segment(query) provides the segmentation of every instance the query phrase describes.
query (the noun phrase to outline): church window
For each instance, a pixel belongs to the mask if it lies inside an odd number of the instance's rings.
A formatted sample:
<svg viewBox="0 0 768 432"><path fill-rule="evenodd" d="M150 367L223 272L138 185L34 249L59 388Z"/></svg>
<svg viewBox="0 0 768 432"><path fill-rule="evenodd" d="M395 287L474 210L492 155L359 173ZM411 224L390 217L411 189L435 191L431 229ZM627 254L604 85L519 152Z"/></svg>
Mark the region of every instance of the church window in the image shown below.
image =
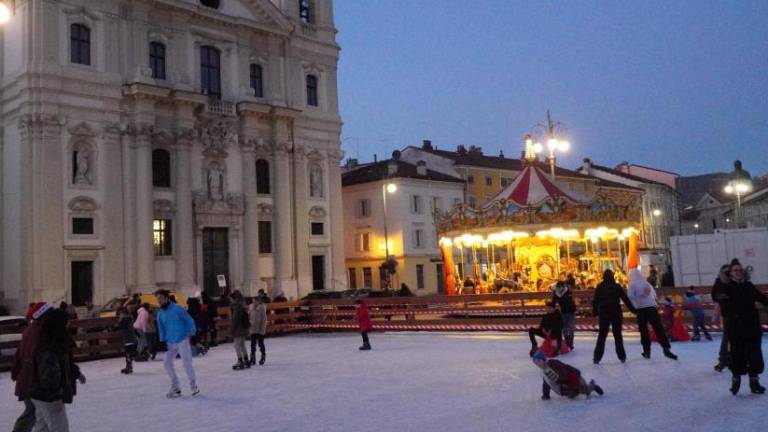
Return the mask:
<svg viewBox="0 0 768 432"><path fill-rule="evenodd" d="M172 224L170 219L153 219L153 232L154 254L156 256L172 256Z"/></svg>
<svg viewBox="0 0 768 432"><path fill-rule="evenodd" d="M307 105L312 106L318 106L318 81L316 75L306 75L306 89Z"/></svg>
<svg viewBox="0 0 768 432"><path fill-rule="evenodd" d="M310 24L314 24L315 20L314 13L314 0L299 0L299 12L300 20L304 23Z"/></svg>
<svg viewBox="0 0 768 432"><path fill-rule="evenodd" d="M79 235L90 235L94 234L94 222L93 218L89 217L72 217L72 234Z"/></svg>
<svg viewBox="0 0 768 432"><path fill-rule="evenodd" d="M257 64L250 64L250 85L253 90L255 97L260 98L264 98L263 85L263 69L261 65Z"/></svg>
<svg viewBox="0 0 768 432"><path fill-rule="evenodd" d="M170 152L164 149L155 149L152 153L152 173L153 187L162 188L167 188L171 187L171 159Z"/></svg>
<svg viewBox="0 0 768 432"><path fill-rule="evenodd" d="M214 47L210 46L202 46L200 50L201 70L201 89L203 93L213 97L221 97L221 74L220 51Z"/></svg>
<svg viewBox="0 0 768 432"><path fill-rule="evenodd" d="M70 26L70 59L72 63L87 65L91 65L90 44L90 29L84 24L75 23Z"/></svg>
<svg viewBox="0 0 768 432"><path fill-rule="evenodd" d="M166 79L166 54L165 45L159 42L151 42L149 48L149 60L153 78L162 80Z"/></svg>
<svg viewBox="0 0 768 432"><path fill-rule="evenodd" d="M256 186L258 194L270 194L270 180L269 161L262 159L258 159L255 164L256 174Z"/></svg>

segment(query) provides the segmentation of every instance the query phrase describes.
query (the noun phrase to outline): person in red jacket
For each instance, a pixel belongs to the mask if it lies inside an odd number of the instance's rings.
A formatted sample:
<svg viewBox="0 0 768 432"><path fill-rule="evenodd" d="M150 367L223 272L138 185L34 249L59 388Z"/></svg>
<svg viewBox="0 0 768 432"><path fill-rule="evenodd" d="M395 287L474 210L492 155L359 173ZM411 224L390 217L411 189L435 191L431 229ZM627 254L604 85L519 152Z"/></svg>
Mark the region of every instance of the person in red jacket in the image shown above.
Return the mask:
<svg viewBox="0 0 768 432"><path fill-rule="evenodd" d="M550 390L552 390L557 394L571 398L574 398L581 394L585 394L588 398L593 391L599 395L603 395L603 389L592 380L588 384L581 376L581 372L576 368L557 360L552 359L548 360L545 354L541 351L537 351L532 358L534 364L542 370L543 375L542 400L550 400Z"/></svg>
<svg viewBox="0 0 768 432"><path fill-rule="evenodd" d="M368 333L372 328L372 322L371 320L368 306L360 300L356 300L356 317L358 321L360 330L362 337L363 341L363 345L359 349L363 351L371 349Z"/></svg>

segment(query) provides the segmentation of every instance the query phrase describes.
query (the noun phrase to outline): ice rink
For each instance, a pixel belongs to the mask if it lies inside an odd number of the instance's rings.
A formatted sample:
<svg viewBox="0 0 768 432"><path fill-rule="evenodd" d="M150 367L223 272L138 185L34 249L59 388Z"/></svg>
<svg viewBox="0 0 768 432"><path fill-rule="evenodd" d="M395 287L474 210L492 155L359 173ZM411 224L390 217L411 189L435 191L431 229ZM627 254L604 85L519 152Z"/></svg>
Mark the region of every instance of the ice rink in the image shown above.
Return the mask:
<svg viewBox="0 0 768 432"><path fill-rule="evenodd" d="M581 369L585 379L594 378L606 391L605 396L570 400L554 395L551 401L541 401L541 375L528 358L529 342L522 334L480 333L372 333L372 352L358 352L359 334L299 335L267 339L267 365L233 372L234 353L231 344L219 346L194 361L202 394L192 398L179 361L176 366L182 380L184 397L172 400L165 398L169 385L161 360L136 364L134 375L121 375L122 358L80 364L89 381L78 389L78 396L68 408L72 432L121 431L206 431L465 431L671 431L722 432L763 430L768 424L768 396L750 395L746 379L737 398L729 394L730 373L716 374L712 369L720 342L678 343L672 346L681 359L677 363L663 357L656 343L651 361L641 358L638 335L629 334L625 340L629 359L622 365L615 356L610 337L601 366L591 364L594 334L578 334L575 350L560 359ZM3 427L7 431L24 406L15 400L8 372L0 375L0 390L4 396L0 408Z"/></svg>

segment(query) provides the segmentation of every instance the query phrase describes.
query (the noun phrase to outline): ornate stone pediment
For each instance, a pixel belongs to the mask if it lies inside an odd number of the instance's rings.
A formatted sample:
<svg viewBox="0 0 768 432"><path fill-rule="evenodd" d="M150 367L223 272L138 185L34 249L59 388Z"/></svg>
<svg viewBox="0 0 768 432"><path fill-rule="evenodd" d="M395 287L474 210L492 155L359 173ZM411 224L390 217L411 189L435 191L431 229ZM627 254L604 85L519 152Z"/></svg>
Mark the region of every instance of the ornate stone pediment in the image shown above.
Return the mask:
<svg viewBox="0 0 768 432"><path fill-rule="evenodd" d="M155 213L167 214L175 212L175 206L173 202L169 200L163 199L157 199L159 200L154 200L153 205Z"/></svg>
<svg viewBox="0 0 768 432"><path fill-rule="evenodd" d="M272 205L264 203L261 203L257 205L257 214L259 218L264 219L271 219L273 213L273 209Z"/></svg>
<svg viewBox="0 0 768 432"><path fill-rule="evenodd" d="M310 208L309 212L309 216L312 218L324 218L327 216L327 212L323 207L319 206L314 206Z"/></svg>
<svg viewBox="0 0 768 432"><path fill-rule="evenodd" d="M174 141L175 141L174 136L170 131L164 130L155 130L153 136L154 143L158 145L165 146L169 146L173 145Z"/></svg>
<svg viewBox="0 0 768 432"><path fill-rule="evenodd" d="M93 198L86 196L83 195L72 198L68 204L68 208L72 211L79 212L92 212L96 211L99 207L95 200Z"/></svg>
<svg viewBox="0 0 768 432"><path fill-rule="evenodd" d="M244 150L248 151L252 151L259 155L270 155L272 152L272 147L266 139L262 138L252 138L243 142L243 146Z"/></svg>
<svg viewBox="0 0 768 432"><path fill-rule="evenodd" d="M324 158L323 154L319 151L317 149L313 149L306 154L306 158L312 161L322 161Z"/></svg>
<svg viewBox="0 0 768 432"><path fill-rule="evenodd" d="M221 200L211 199L206 191L198 191L194 193L193 202L193 206L196 214L208 214L231 215L242 215L245 211L245 202L244 195L240 193L230 193L226 195L225 199Z"/></svg>
<svg viewBox="0 0 768 432"><path fill-rule="evenodd" d="M234 145L237 141L237 134L233 122L220 119L213 119L205 126L200 129L200 138L204 147L203 154L208 157L213 158L227 158L227 149L230 145Z"/></svg>

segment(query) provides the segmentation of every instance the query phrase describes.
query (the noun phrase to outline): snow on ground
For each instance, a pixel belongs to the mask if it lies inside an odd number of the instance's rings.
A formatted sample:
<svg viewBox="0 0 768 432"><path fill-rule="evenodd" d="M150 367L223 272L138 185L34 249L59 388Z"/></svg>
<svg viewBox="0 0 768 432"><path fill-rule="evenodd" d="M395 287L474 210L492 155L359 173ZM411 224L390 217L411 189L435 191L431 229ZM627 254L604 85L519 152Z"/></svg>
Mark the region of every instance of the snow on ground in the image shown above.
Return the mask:
<svg viewBox="0 0 768 432"><path fill-rule="evenodd" d="M728 393L730 374L717 374L712 368L720 341L673 344L673 350L681 357L678 363L665 359L655 344L652 361L641 359L638 335L629 335L625 341L629 359L623 366L615 356L610 337L602 365L591 365L594 334L578 335L575 350L561 359L581 369L586 379L593 378L606 389L606 396L571 400L554 395L551 401L541 401L541 374L528 358L529 343L524 335L495 333L389 333L372 335L372 352L358 352L359 334L312 334L267 339L267 365L242 371L231 370L234 354L230 343L213 349L207 356L194 359L202 394L190 398L180 362L176 362L185 397L173 400L164 398L169 385L161 361L136 364L134 375L120 375L121 358L81 364L88 380L68 409L72 432L129 431L343 431L525 431L546 430L569 431L674 431L721 432L762 430L767 423L768 396L752 396L746 387L737 398ZM24 406L12 399L13 385L7 372L0 375L0 418L3 424L11 424Z"/></svg>

